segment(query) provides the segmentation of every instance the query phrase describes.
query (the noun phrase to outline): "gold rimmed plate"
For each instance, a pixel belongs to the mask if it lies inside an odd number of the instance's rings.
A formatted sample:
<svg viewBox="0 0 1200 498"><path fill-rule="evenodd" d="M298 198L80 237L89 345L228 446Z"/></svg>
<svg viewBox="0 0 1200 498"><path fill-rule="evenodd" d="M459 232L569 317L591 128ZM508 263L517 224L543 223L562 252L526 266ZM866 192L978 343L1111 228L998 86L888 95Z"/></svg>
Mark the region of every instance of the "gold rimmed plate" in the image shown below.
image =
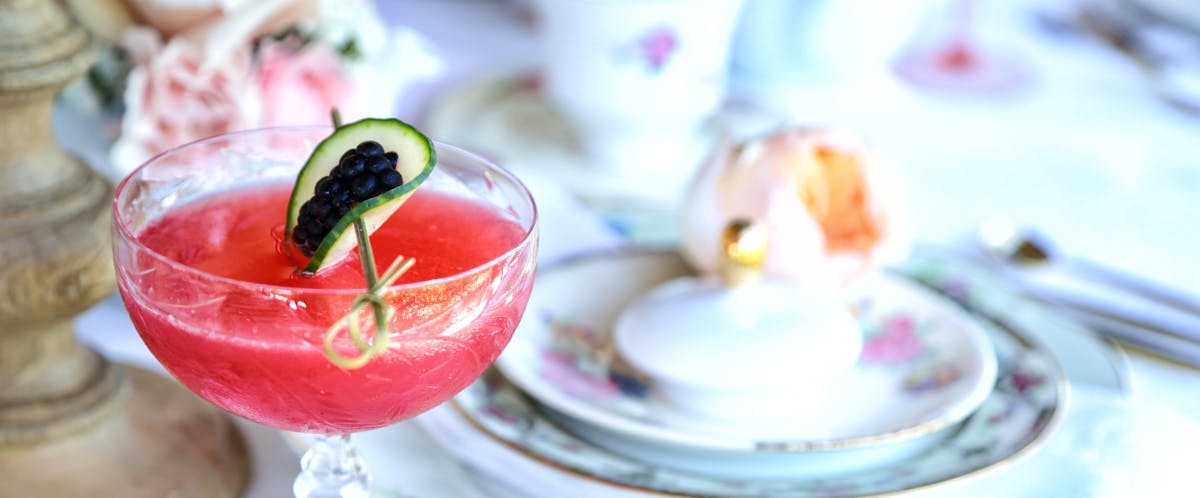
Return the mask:
<svg viewBox="0 0 1200 498"><path fill-rule="evenodd" d="M738 479L680 471L603 449L571 433L546 414L542 407L494 371L473 385L452 401L457 412L480 432L528 458L577 477L600 482L609 487L670 496L716 497L771 496L785 498L820 498L885 495L982 474L1030 455L1060 421L1066 391L1061 372L1055 367L1048 353L1021 337L1004 330L992 330L1001 369L995 388L980 409L933 447L913 457L879 468L845 475L821 477Z"/></svg>
<svg viewBox="0 0 1200 498"><path fill-rule="evenodd" d="M1067 395L1066 377L1050 352L1000 319L979 321L994 348L997 368L994 386L982 402L963 422L948 428L920 452L872 468L822 475L791 467L791 462L777 462L770 476L737 478L683 470L667 461L653 462L636 454L650 446L643 445L632 452L620 452L598 445L562 423L571 419L541 404L503 376L494 373L473 385L453 401L458 414L486 436L542 464L616 488L683 496L773 496L798 498L885 495L982 474L1032 454L1060 422ZM939 294L958 295L971 293L958 280L919 266L905 279ZM607 257L626 258L647 258L658 263L670 262L685 271L673 253L628 253ZM591 281L586 288L596 291L603 285ZM960 303L976 303L967 296ZM723 462L734 466L734 458ZM670 271L658 277L670 278ZM772 465L761 460L757 465Z"/></svg>
<svg viewBox="0 0 1200 498"><path fill-rule="evenodd" d="M829 380L828 395L812 403L819 408L780 418L716 422L675 408L613 353L610 330L624 304L667 280L688 274L688 268L674 252L632 252L584 258L552 267L538 277L526 318L496 366L511 382L546 407L551 418L575 434L610 451L678 469L733 478L760 478L822 476L855 472L911 457L935 445L984 402L995 384L998 366L991 341L981 326L949 302L903 278L886 274L866 281L848 300L864 334L864 351L855 367Z"/></svg>

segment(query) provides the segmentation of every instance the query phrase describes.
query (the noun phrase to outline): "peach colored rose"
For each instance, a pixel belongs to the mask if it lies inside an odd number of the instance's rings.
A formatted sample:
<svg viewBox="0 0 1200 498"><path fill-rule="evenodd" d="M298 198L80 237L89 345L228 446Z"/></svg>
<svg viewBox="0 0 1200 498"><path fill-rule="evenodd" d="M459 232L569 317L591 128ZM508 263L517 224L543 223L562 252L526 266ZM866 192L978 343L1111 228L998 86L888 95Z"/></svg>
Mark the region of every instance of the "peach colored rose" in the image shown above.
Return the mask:
<svg viewBox="0 0 1200 498"><path fill-rule="evenodd" d="M156 30L166 38L183 35L197 40L217 25L225 24L235 28L224 32L222 36L232 36L237 45L254 37L269 33L301 20L316 17L318 8L318 0L121 0L131 16L141 24Z"/></svg>
<svg viewBox="0 0 1200 498"><path fill-rule="evenodd" d="M343 112L343 116L349 119L358 114L359 100L370 97L357 90L341 67L341 62L336 54L323 46L311 45L298 52L277 44L269 43L262 46L259 55L256 77L257 85L263 96L263 112L261 122L262 126L306 125L329 124L331 108L337 107Z"/></svg>
<svg viewBox="0 0 1200 498"><path fill-rule="evenodd" d="M850 137L825 131L791 130L733 147L727 144L719 147L694 184L685 207L684 232L684 255L702 272L717 272L720 231L733 218L747 218L765 223L769 240L764 270L767 275L803 283L842 288L884 264L903 257L909 242L904 224L903 205L897 200L897 182L885 164Z"/></svg>
<svg viewBox="0 0 1200 498"><path fill-rule="evenodd" d="M323 2L337 3L339 8L345 6L343 0L64 0L78 19L94 34L107 42L118 43L124 30L136 26L147 27L156 31L165 39L184 36L200 41L209 37L209 32L219 27L220 35L213 40L236 45L256 37L276 31L296 23L315 19L322 14Z"/></svg>
<svg viewBox="0 0 1200 498"><path fill-rule="evenodd" d="M167 38L193 27L213 22L221 17L221 8L219 0L121 0L137 21L156 30Z"/></svg>
<svg viewBox="0 0 1200 498"><path fill-rule="evenodd" d="M224 64L206 68L201 48L185 39L176 39L164 46L155 43L156 37L143 31L133 30L127 35L137 50L130 50L138 63L129 75L125 96L126 109L121 124L121 133L112 151L114 165L127 171L156 154L176 146L205 137L256 126L259 121L259 92L252 79L249 46L230 54Z"/></svg>

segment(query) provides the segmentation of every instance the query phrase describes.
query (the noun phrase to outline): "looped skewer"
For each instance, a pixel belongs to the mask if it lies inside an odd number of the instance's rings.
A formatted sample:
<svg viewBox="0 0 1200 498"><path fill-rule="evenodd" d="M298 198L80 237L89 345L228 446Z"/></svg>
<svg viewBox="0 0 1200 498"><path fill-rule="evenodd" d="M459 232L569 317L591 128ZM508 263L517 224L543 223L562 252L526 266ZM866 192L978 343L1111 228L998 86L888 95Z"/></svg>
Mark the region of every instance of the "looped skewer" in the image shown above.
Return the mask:
<svg viewBox="0 0 1200 498"><path fill-rule="evenodd" d="M323 340L325 354L334 364L347 369L357 369L368 363L372 357L382 354L387 349L389 333L387 323L394 314L394 309L381 296L382 291L392 284L402 275L415 264L415 259L398 257L380 277L376 278L375 262L365 227L361 220L355 220L355 227L359 240L359 249L365 277L367 281L367 292L356 296L348 313L336 322L327 331ZM345 356L336 351L333 344L343 329L347 330L352 343L359 352L358 356ZM371 307L374 320L374 337L368 341L360 323L359 312L367 306Z"/></svg>

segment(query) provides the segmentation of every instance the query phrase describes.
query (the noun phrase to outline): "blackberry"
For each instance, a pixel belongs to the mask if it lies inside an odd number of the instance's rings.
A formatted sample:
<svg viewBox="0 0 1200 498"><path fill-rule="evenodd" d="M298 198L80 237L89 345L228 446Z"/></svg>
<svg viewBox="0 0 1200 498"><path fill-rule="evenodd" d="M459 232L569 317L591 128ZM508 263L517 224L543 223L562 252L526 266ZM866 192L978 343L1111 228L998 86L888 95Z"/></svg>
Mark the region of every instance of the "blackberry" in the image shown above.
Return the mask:
<svg viewBox="0 0 1200 498"><path fill-rule="evenodd" d="M339 167L343 178L352 178L361 174L366 168L366 164L367 158L355 152L348 160L344 160L339 163Z"/></svg>
<svg viewBox="0 0 1200 498"><path fill-rule="evenodd" d="M314 192L316 198L327 198L331 196L332 192L332 186L335 181L332 177L327 176L318 181L315 187Z"/></svg>
<svg viewBox="0 0 1200 498"><path fill-rule="evenodd" d="M315 201L305 204L310 207L310 215L314 217L321 218L327 217L330 213L332 206L328 199L315 199Z"/></svg>
<svg viewBox="0 0 1200 498"><path fill-rule="evenodd" d="M352 202L350 190L342 190L335 193L331 196L331 205L336 207L337 206L347 206Z"/></svg>
<svg viewBox="0 0 1200 498"><path fill-rule="evenodd" d="M377 142L370 139L359 144L355 149L358 153L368 157L375 156L381 156L385 154L385 149Z"/></svg>
<svg viewBox="0 0 1200 498"><path fill-rule="evenodd" d="M385 172L379 177L386 189L391 189L400 186L403 182L403 177L397 170L390 170Z"/></svg>
<svg viewBox="0 0 1200 498"><path fill-rule="evenodd" d="M294 240L297 250L310 256L302 271L314 275L351 255L357 246L356 226L360 220L367 228L367 235L379 228L432 172L436 164L436 155L432 141L413 126L396 119L367 118L349 124L338 124L330 135L317 144L296 177L289 201L285 230L290 245Z"/></svg>
<svg viewBox="0 0 1200 498"><path fill-rule="evenodd" d="M351 187L351 193L354 198L360 202L370 198L380 193L381 184L374 174L364 174L355 178Z"/></svg>
<svg viewBox="0 0 1200 498"><path fill-rule="evenodd" d="M336 179L330 183L329 188L328 196L330 199L337 198L348 190L347 184L344 179Z"/></svg>
<svg viewBox="0 0 1200 498"><path fill-rule="evenodd" d="M306 256L312 256L324 238L343 216L360 203L403 184L403 177L396 169L398 154L386 151L378 142L368 140L343 153L338 163L328 175L318 180L313 190L314 195L301 206L295 227L291 238Z"/></svg>
<svg viewBox="0 0 1200 498"><path fill-rule="evenodd" d="M381 174L389 170L394 170L394 165L387 160L385 156L376 156L370 158L366 165L366 169L373 174Z"/></svg>
<svg viewBox="0 0 1200 498"><path fill-rule="evenodd" d="M302 247L306 245L307 240L309 237L307 226L303 224L296 227L293 231L293 239L296 243Z"/></svg>

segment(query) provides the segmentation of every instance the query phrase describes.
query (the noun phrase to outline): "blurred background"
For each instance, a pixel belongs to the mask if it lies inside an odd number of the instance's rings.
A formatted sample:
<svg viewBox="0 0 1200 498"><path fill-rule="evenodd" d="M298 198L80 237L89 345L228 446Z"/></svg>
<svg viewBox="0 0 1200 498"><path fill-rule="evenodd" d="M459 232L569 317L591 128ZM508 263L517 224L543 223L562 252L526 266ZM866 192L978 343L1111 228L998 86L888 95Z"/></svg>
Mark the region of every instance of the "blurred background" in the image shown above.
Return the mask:
<svg viewBox="0 0 1200 498"><path fill-rule="evenodd" d="M968 258L1099 333L1107 325L1061 299L1141 324L1121 331L1134 334L1130 365L1137 395L1191 418L1200 418L1195 365L1200 365L1200 315L1163 305L1163 297L1190 305L1200 299L1200 13L1200 2L1185 0L529 0L262 1L67 0L72 10L107 46L91 73L57 100L54 121L59 140L114 183L151 155L184 142L223 132L264 126L326 123L328 108L338 106L348 118L389 114L416 124L433 138L475 151L516 171L543 205L541 264L552 264L581 252L616 246L678 247L685 237L681 216L698 174L721 147L786 130L828 128L862 143L878 160L912 251ZM110 327L127 321L119 303L106 303L80 317L82 338L114 358L153 362L131 330ZM996 256L1020 234L1032 234L1041 251L1087 264L1029 270ZM1166 347L1144 344L1150 327L1191 337ZM265 464L293 468L290 453L276 444Z"/></svg>
<svg viewBox="0 0 1200 498"><path fill-rule="evenodd" d="M854 139L877 156L892 198L887 204L913 248L970 256L1044 296L1081 298L1086 305L1196 336L1198 320L1097 283L1095 272L1029 271L999 262L986 248L1012 246L1014 234L1033 234L1044 252L1085 260L1154 291L1192 301L1200 289L1200 230L1195 229L1200 197L1200 6L1183 0L703 0L702 5L684 1L424 0L335 2L316 0L184 4L152 0L74 0L70 7L107 47L87 78L60 96L55 123L62 142L115 182L145 159L171 146L225 131L274 125L324 124L330 106L352 117L391 114L420 125L430 136L486 155L517 171L551 210L544 215L543 264L587 248L592 241L675 248L682 240L681 212L697 173L721 143L742 141L789 129L830 129ZM1200 347L1188 343L1178 358L1200 361ZM1200 396L1178 401L1200 415ZM1163 386L1164 399L1178 399Z"/></svg>
<svg viewBox="0 0 1200 498"><path fill-rule="evenodd" d="M330 10L339 50L355 35L373 58L348 72L353 113L391 114L426 126L435 138L461 144L521 167L540 169L608 216L609 223L638 240L669 243L679 235L669 217L679 193L666 188L644 192L646 175L580 163L637 162L661 178L686 183L717 135L748 136L790 126L828 127L848 131L896 164L901 172L916 239L942 245L973 236L984 219L999 217L1038 228L1068 250L1193 291L1200 285L1200 265L1191 256L1200 245L1200 230L1190 229L1200 197L1200 16L1194 3L1181 0L751 0L726 2L729 8L704 17L668 1L650 2L679 12L634 12L619 1L611 25L638 24L637 16L678 16L714 33L698 59L710 58L709 66L686 68L715 88L690 92L683 78L662 83L705 112L700 136L673 156L646 160L658 147L624 143L642 153L636 162L597 157L579 137L589 136L561 111L572 105L554 92L556 80L543 78L543 69L564 72L600 64L568 45L592 39L577 30L547 30L552 10L533 0L397 0ZM144 123L113 124L134 100L122 82L103 89L103 69L88 78L109 100L101 107L73 106L73 112L100 118L102 134L88 133L98 121L59 122L67 144L82 150L96 167L117 178L151 152L131 153L117 137L149 133ZM330 97L309 98L288 81L288 72L321 70L311 59L298 70L283 63L279 85L265 81L261 115L221 125L228 127L299 123L323 119ZM571 87L577 101L607 99L660 114L680 114L672 108L647 106L650 82ZM123 50L118 68L140 67L127 34L109 36ZM104 17L98 2L78 1L85 21ZM649 202L629 212L627 198L613 205L612 189ZM596 176L635 178L623 184L596 188ZM138 4L171 6L173 2L131 1L134 23L139 23ZM314 111L271 112L272 100L281 108L313 107ZM613 151L616 138L598 146ZM319 10L321 2L296 2ZM576 61L564 70L562 59Z"/></svg>

